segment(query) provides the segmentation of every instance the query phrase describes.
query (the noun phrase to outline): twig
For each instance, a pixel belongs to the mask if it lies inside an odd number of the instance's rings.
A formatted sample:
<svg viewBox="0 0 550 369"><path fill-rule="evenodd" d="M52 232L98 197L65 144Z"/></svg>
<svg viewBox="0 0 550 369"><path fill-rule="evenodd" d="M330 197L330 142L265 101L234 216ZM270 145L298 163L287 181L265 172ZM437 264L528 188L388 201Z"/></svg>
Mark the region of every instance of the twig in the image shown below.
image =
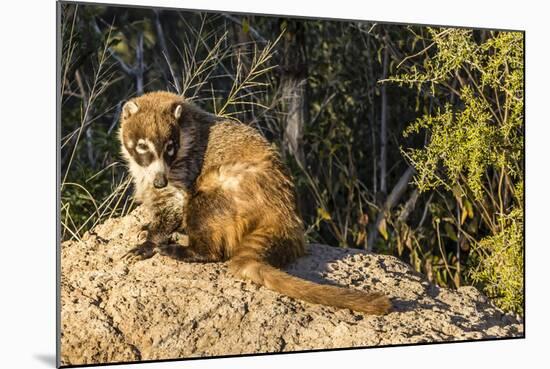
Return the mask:
<svg viewBox="0 0 550 369"><path fill-rule="evenodd" d="M158 9L154 9L153 11L155 15L155 25L159 41L161 52L164 57L173 81L174 86L178 94L181 94L181 89L178 78L177 79L173 70L171 60L164 33L160 19L160 12Z"/></svg>
<svg viewBox="0 0 550 369"><path fill-rule="evenodd" d="M408 166L388 196L385 202L383 208L379 212L376 221L370 229L367 244L367 250L372 251L375 242L378 234L378 229L384 219L386 215L397 202L405 192L410 180L416 172L413 166Z"/></svg>
<svg viewBox="0 0 550 369"><path fill-rule="evenodd" d="M249 32L251 33L256 40L261 42L264 43L268 43L268 41L260 35L258 31L254 28L252 26L248 25ZM222 13L222 16L227 19L241 26L242 28L242 22L238 19L229 14L225 13Z"/></svg>
<svg viewBox="0 0 550 369"><path fill-rule="evenodd" d="M445 267L450 279L451 279L456 289L457 285L453 277L452 276L449 266L446 259L446 254L445 254L442 246L439 228L440 223L438 218L436 221L436 231L439 249L441 254L441 257L444 263Z"/></svg>
<svg viewBox="0 0 550 369"><path fill-rule="evenodd" d="M381 106L380 129L380 157L379 161L380 165L380 191L385 194L387 190L387 145L388 141L387 136L388 109L386 84L383 84L381 88ZM385 46L384 48L383 71L382 79L386 79L388 77L389 59L389 50L387 44L387 35L383 38Z"/></svg>

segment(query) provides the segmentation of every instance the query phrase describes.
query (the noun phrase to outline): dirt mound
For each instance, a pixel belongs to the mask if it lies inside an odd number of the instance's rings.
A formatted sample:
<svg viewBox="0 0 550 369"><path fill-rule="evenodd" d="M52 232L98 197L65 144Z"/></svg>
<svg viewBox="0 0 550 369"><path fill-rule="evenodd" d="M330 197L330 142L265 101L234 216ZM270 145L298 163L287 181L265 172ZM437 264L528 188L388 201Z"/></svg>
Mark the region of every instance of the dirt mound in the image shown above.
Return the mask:
<svg viewBox="0 0 550 369"><path fill-rule="evenodd" d="M64 365L269 352L464 340L473 339L523 336L523 324L512 316L504 314L473 287L450 290L437 287L395 257L314 244L308 247L308 255L287 268L290 273L313 281L337 284L367 291L380 291L390 295L396 311L383 317L372 316L294 300L248 282L236 280L230 276L225 263L189 264L158 255L129 266L120 257L135 244L138 231L144 220L144 213L138 209L126 217L110 220L96 228L79 242L62 242L61 316L61 360Z"/></svg>

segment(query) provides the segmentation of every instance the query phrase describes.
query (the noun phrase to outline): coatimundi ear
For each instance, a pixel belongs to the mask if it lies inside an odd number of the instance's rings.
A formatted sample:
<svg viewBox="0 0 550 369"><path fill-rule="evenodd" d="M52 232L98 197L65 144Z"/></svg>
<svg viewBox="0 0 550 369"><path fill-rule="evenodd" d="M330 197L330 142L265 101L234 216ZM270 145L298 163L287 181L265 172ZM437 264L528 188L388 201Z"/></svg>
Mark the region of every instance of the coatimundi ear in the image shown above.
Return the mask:
<svg viewBox="0 0 550 369"><path fill-rule="evenodd" d="M126 119L132 115L138 112L139 108L137 104L133 101L129 101L124 104L122 111L123 118Z"/></svg>
<svg viewBox="0 0 550 369"><path fill-rule="evenodd" d="M175 107L174 114L174 115L177 121L181 117L183 108L182 105L183 104L179 104Z"/></svg>

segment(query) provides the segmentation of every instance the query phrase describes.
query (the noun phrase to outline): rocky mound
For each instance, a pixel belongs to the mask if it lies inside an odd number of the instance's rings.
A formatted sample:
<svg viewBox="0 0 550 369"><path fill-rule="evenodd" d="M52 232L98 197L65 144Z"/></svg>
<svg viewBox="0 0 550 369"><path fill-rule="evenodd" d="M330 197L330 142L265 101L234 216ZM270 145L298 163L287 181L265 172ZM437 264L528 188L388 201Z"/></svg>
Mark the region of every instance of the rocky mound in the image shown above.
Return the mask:
<svg viewBox="0 0 550 369"><path fill-rule="evenodd" d="M523 324L514 317L503 313L474 288L467 287L451 290L436 287L395 257L314 244L308 247L308 255L287 268L288 272L313 281L338 284L368 291L380 291L389 294L395 307L394 313L380 317L297 301L248 282L236 280L229 275L225 263L187 264L160 255L129 265L120 258L134 245L144 214L138 209L126 217L109 220L84 236L81 242L62 242L61 307L61 360L63 365L242 354L432 342L523 336Z"/></svg>

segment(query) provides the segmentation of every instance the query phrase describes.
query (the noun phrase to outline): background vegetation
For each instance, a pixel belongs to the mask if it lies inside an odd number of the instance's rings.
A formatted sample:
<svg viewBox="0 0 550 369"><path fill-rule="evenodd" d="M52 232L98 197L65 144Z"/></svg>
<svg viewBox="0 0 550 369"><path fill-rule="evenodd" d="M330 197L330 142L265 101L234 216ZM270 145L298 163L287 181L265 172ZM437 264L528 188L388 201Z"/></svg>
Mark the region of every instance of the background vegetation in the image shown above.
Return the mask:
<svg viewBox="0 0 550 369"><path fill-rule="evenodd" d="M65 4L62 11L61 96L61 161L62 195L61 218L64 239L79 238L89 229L108 218L126 214L134 208L127 171L120 159L117 132L121 104L127 99L148 91L166 89L182 94L205 109L253 125L280 148L295 178L309 241L396 255L443 287L455 287L472 284L482 289L503 309L523 314L524 117L523 112L523 33L513 32L395 25L374 23L316 20Z"/></svg>

